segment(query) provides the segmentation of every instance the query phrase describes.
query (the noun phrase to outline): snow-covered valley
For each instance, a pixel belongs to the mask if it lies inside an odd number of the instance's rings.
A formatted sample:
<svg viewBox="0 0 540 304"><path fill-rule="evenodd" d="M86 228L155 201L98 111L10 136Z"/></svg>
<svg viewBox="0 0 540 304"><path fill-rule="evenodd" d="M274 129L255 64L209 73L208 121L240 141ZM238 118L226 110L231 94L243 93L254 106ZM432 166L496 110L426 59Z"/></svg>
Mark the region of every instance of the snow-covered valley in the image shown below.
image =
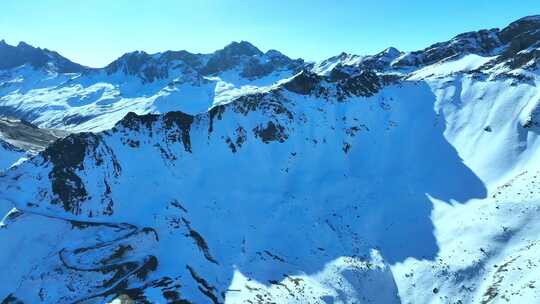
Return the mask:
<svg viewBox="0 0 540 304"><path fill-rule="evenodd" d="M90 69L59 58L57 53L41 49L50 61L31 60L16 66L0 65L0 112L45 128L65 130L46 150L19 160L28 153L8 143L0 153L4 170L0 178L0 203L10 209L0 227L1 303L106 303L123 294L141 303L535 303L540 301L540 89L540 16L522 18L505 28L466 33L419 51L406 53L390 48L371 56L343 54L315 63L289 58L276 51L262 52L247 42L234 43L212 54L192 54L184 51L153 54L130 52L103 69ZM0 55L29 45L15 47L0 43Z"/></svg>

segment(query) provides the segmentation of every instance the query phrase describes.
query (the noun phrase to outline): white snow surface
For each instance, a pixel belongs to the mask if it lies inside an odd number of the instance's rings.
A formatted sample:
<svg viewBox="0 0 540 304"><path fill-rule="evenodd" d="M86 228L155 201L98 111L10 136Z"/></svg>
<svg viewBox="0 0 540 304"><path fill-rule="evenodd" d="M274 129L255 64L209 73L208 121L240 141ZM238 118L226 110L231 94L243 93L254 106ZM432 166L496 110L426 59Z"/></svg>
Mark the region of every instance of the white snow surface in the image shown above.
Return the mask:
<svg viewBox="0 0 540 304"><path fill-rule="evenodd" d="M496 58L496 56L492 57L485 57L474 54L467 54L458 59L454 59L452 60L439 62L420 69L412 73L409 79L414 80L420 80L433 77L439 77L446 76L450 75L454 73L461 73L466 72L480 68L483 65Z"/></svg>
<svg viewBox="0 0 540 304"><path fill-rule="evenodd" d="M203 113L216 104L226 103L239 96L254 92L263 87L270 86L293 75L291 70L277 71L269 75L251 80L241 77L238 70L229 70L215 76L211 76L196 80L174 75L166 79L160 79L147 84L140 77L118 73L110 75L103 72L86 74L60 74L53 72L37 70L27 66L5 72L0 77L0 108L6 108L15 114L21 114L31 122L43 128L56 128L74 132L90 131L95 132L109 129L129 112L140 114L153 113L163 113L171 111L181 111L191 114Z"/></svg>
<svg viewBox="0 0 540 304"><path fill-rule="evenodd" d="M104 131L96 135L74 135L64 141L71 152L77 150L79 136L89 144L64 185L71 190L81 184L88 195L73 194L72 205L64 203L55 189L55 175L69 171L42 154L7 171L0 184L0 203L16 205L0 225L0 242L7 245L0 253L0 299L14 297L28 303L104 303L125 292L155 304L183 299L200 303L540 303L540 186L540 109L539 72L528 71L528 82L494 71L485 74L474 71L495 58L470 54L410 71L404 81L386 86L373 96L349 98L343 102L278 89L277 83L293 75L291 70L258 79L244 79L233 69L197 83L165 80L148 84L124 75L69 76L54 74L40 75L26 66L14 71L9 85L0 86L0 106L14 106L33 115L40 126L61 127L73 131ZM165 113L177 109L196 116L187 128L172 113L114 126L126 113ZM315 66L315 73L325 76L338 64L337 58ZM67 118L82 113L91 119L76 123ZM234 98L264 93L252 103ZM356 65L360 59L347 56L341 63Z"/></svg>

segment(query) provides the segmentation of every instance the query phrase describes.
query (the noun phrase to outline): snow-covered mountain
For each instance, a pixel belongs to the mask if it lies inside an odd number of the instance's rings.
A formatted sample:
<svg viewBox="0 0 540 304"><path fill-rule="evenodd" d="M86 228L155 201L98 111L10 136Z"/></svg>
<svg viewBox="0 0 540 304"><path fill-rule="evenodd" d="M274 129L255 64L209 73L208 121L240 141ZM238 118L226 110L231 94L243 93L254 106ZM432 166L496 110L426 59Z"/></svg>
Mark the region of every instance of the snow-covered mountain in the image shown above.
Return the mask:
<svg viewBox="0 0 540 304"><path fill-rule="evenodd" d="M214 105L230 101L238 96L259 90L263 87L271 85L298 72L303 65L303 60L293 60L274 50L264 53L247 42L234 42L222 49L211 54L194 54L184 51L170 51L151 55L140 51L126 54L102 69L83 69L77 73L60 72L58 68L49 69L37 68L28 62L8 69L0 69L0 112L9 115L25 119L41 127L50 128L61 128L72 131L98 131L108 129L128 113L133 112L140 114L153 113L163 113L174 110L179 110L193 114L205 112ZM39 49L33 49L37 52L45 52Z"/></svg>
<svg viewBox="0 0 540 304"><path fill-rule="evenodd" d="M11 117L4 117L0 116L0 172L5 170L17 163L21 162L43 150L50 144L59 138L67 136L67 132L59 130L49 129L41 129L25 121ZM14 206L8 204L0 204L0 213L2 217Z"/></svg>
<svg viewBox="0 0 540 304"><path fill-rule="evenodd" d="M0 63L0 69L4 70L16 68L23 65L28 65L37 70L42 69L59 73L79 73L89 69L81 65L75 63L63 57L56 52L45 49L35 48L21 41L17 46L11 46L1 39L0 44L0 57L2 60Z"/></svg>
<svg viewBox="0 0 540 304"><path fill-rule="evenodd" d="M12 145L4 140L0 139L0 155L2 156L0 160L0 166L3 168L8 168L17 161L21 158L25 156L25 151Z"/></svg>
<svg viewBox="0 0 540 304"><path fill-rule="evenodd" d="M522 18L505 28L467 33L409 54L390 48L371 56L343 54L315 63L293 60L276 51L262 52L247 42L234 43L212 54L192 54L184 51L155 54L129 53L104 68L64 72L25 64L3 70L0 92L0 109L44 127L56 127L71 131L101 131L76 133L58 140L34 157L7 170L0 179L0 202L16 206L2 221L0 242L7 245L0 253L0 299L7 303L104 303L122 294L144 303L539 303L540 245L540 139L540 16Z"/></svg>

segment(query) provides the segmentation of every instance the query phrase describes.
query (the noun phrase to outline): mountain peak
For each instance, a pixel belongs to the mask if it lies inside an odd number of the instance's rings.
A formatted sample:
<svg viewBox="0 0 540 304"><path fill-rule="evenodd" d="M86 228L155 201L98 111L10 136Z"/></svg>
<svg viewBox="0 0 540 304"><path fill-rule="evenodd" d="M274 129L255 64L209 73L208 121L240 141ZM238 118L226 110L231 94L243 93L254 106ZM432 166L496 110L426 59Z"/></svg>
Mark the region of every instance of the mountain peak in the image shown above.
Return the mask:
<svg viewBox="0 0 540 304"><path fill-rule="evenodd" d="M527 44L531 44L532 40L537 40L539 35L537 34L540 29L540 15L536 15L534 16L530 16L519 19L511 23L506 27L500 31L499 36L503 43L507 43L518 38L525 38Z"/></svg>
<svg viewBox="0 0 540 304"><path fill-rule="evenodd" d="M383 54L384 54L390 57L396 57L402 54L403 53L396 48L394 47L389 47L387 48L380 53Z"/></svg>
<svg viewBox="0 0 540 304"><path fill-rule="evenodd" d="M128 60L131 58L149 58L150 56L149 54L144 51L140 50L135 50L137 51L127 52L117 59L120 60Z"/></svg>
<svg viewBox="0 0 540 304"><path fill-rule="evenodd" d="M271 57L288 57L279 51L274 49L271 49L269 50L265 53L266 56Z"/></svg>
<svg viewBox="0 0 540 304"><path fill-rule="evenodd" d="M2 60L0 63L0 69L9 69L18 67L27 64L29 64L37 69L45 68L45 69L63 73L82 72L85 68L83 66L72 62L66 58L55 52L35 47L22 41L15 46L9 45L3 39L0 43L0 57Z"/></svg>
<svg viewBox="0 0 540 304"><path fill-rule="evenodd" d="M40 48L37 48L30 45L23 41L20 41L17 46L17 48L23 48L36 49L40 50Z"/></svg>
<svg viewBox="0 0 540 304"><path fill-rule="evenodd" d="M262 55L263 53L259 49L249 42L245 41L241 41L239 42L233 41L218 52L224 52L230 55L243 56L241 55L247 56Z"/></svg>
<svg viewBox="0 0 540 304"><path fill-rule="evenodd" d="M540 22L540 15L530 15L532 16L527 16L519 19L514 22Z"/></svg>
<svg viewBox="0 0 540 304"><path fill-rule="evenodd" d="M111 74L120 71L128 75L137 75L141 74L150 81L159 76L152 68L148 66L148 63L152 61L152 56L147 53L143 51L138 50L138 51L129 52L124 54L104 68L108 74Z"/></svg>

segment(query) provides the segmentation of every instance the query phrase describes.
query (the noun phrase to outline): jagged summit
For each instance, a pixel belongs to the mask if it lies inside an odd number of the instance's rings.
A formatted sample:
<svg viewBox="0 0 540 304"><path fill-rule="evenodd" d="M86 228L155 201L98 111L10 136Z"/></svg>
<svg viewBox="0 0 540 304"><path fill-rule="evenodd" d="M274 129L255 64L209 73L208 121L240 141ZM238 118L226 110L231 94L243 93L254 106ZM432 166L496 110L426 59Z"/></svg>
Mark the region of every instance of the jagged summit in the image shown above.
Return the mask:
<svg viewBox="0 0 540 304"><path fill-rule="evenodd" d="M19 42L17 46L13 46L6 43L4 39L0 43L0 58L3 58L0 62L0 70L15 68L23 65L28 64L37 69L44 69L60 73L72 73L81 72L88 68L73 62L62 56L56 52L44 49L34 47L24 42Z"/></svg>
<svg viewBox="0 0 540 304"><path fill-rule="evenodd" d="M49 89L51 94L42 95L38 90L27 89L32 78L22 72L6 73L2 81L6 97L0 97L0 106L3 112L27 119L42 127L89 131L110 128L128 112L147 113L159 113L180 110L193 114L204 112L215 105L227 103L243 95L268 91L302 71L301 76L292 82L297 82L310 73L321 76L324 81L318 88L332 96L351 98L356 95L337 93L339 85L347 92L370 94L383 84L393 83L395 79L413 78L422 80L431 75L447 75L451 73L481 73L490 79L503 78L531 78L530 72L535 69L540 61L540 33L536 16L532 16L518 20L501 30L497 29L481 30L460 34L447 41L436 43L424 49L406 53L392 47L371 55L357 55L344 52L319 62L309 63L301 59L293 59L276 50L262 51L247 41L233 42L213 53L199 54L184 50L163 52L152 54L142 51L126 53L104 68L87 70L81 75L58 75L53 79L33 78L43 82L41 86ZM16 46L11 46L0 42L0 52L6 60L0 62L6 70L30 62L45 69L59 71L77 71L66 67L57 53L32 47L23 43ZM361 79L373 73L377 75L377 81L372 77ZM32 103L19 103L21 99L35 101ZM302 86L293 86L302 92ZM459 62L451 66L445 64L453 62ZM56 106L50 106L51 100Z"/></svg>
<svg viewBox="0 0 540 304"><path fill-rule="evenodd" d="M527 16L519 19L509 24L508 28L513 27L518 27L522 26L527 25L532 27L535 23L536 24L536 28L540 22L540 15L530 15L532 16Z"/></svg>
<svg viewBox="0 0 540 304"><path fill-rule="evenodd" d="M227 57L228 56L249 56L262 55L263 53L259 49L249 42L245 41L241 41L239 42L233 41L222 49L215 52L218 53L225 53Z"/></svg>
<svg viewBox="0 0 540 304"><path fill-rule="evenodd" d="M76 74L44 73L26 67L0 70L0 111L31 121L0 117L0 206L11 210L0 222L0 302L5 303L104 303L128 297L137 303L376 303L539 303L540 201L540 79L537 17L527 17L504 28L467 32L415 52L404 53L393 47L371 55L340 54L314 64L290 58L275 50L263 52L246 41L234 42L208 55L175 50L152 54L141 51L126 53L105 68ZM0 48L21 53L50 52L22 44L12 47L0 41ZM73 131L60 134L42 127L56 127Z"/></svg>
<svg viewBox="0 0 540 304"><path fill-rule="evenodd" d="M532 15L524 17L523 17L517 20L516 22L523 21L529 21L540 22L540 15Z"/></svg>
<svg viewBox="0 0 540 304"><path fill-rule="evenodd" d="M143 51L134 51L123 55L104 68L109 75L120 71L126 75L137 75L148 81L152 81L157 78L161 78L165 77L166 70L158 70L159 63L155 61L154 57Z"/></svg>
<svg viewBox="0 0 540 304"><path fill-rule="evenodd" d="M394 47L389 47L387 48L380 53L385 54L391 57L398 56L403 53L396 48Z"/></svg>
<svg viewBox="0 0 540 304"><path fill-rule="evenodd" d="M149 54L143 51L135 51L126 53L104 68L108 70L113 70L117 69L117 65L122 64L120 63L125 63L127 69L123 72L130 74L134 72L143 64L153 58Z"/></svg>
<svg viewBox="0 0 540 304"><path fill-rule="evenodd" d="M145 82L152 82L157 79L164 79L177 74L174 69L181 69L183 73L198 73L200 77L205 76L210 76L236 69L241 76L251 78L260 78L278 70L299 68L302 64L303 60L293 60L274 49L264 53L249 42L242 41L240 42L233 42L221 49L209 54L195 54L184 50L178 51L167 51L162 53L150 54L141 51L128 53L123 55L105 68L108 74L122 72L128 75L139 75Z"/></svg>
<svg viewBox="0 0 540 304"><path fill-rule="evenodd" d="M34 47L30 45L23 41L21 41L17 44L17 48L23 48L30 49L34 49Z"/></svg>
<svg viewBox="0 0 540 304"><path fill-rule="evenodd" d="M493 66L502 63L511 68L518 68L536 57L528 50L527 54L522 54L518 55L519 52L525 51L532 46L538 46L540 39L540 21L539 16L528 16L520 19L511 23L506 27L502 29L487 29L459 34L448 41L434 44L429 47L422 50L411 52L402 56L392 64L395 67L402 67L423 66L435 63L444 60L469 54L474 54L482 56L498 56L500 57L489 65Z"/></svg>
<svg viewBox="0 0 540 304"><path fill-rule="evenodd" d="M395 59L404 54L392 46L382 51L373 55L368 55L364 56L343 52L338 55L314 64L311 68L315 73L322 75L343 71L343 68L350 71L346 74L350 74L351 67L357 71L357 72L361 70L371 70L384 71L390 69L390 65Z"/></svg>
<svg viewBox="0 0 540 304"><path fill-rule="evenodd" d="M508 46L504 53L505 57L509 57L534 45L538 46L540 39L540 16L531 16L523 18L511 23L510 25L500 31L498 35L502 43L507 44Z"/></svg>
<svg viewBox="0 0 540 304"><path fill-rule="evenodd" d="M516 20L503 29L489 29L469 32L458 35L448 41L434 44L424 49L404 54L395 48L390 47L380 53L368 56L348 55L350 59L353 56L362 57L366 69L388 69L388 61L393 61L392 66L397 68L428 65L444 59L469 53L484 55L494 55L502 49L509 50L505 53L506 59L535 44L538 38L540 26L540 15L533 15ZM241 58L258 58L275 59L273 65L285 66L290 64L293 60L274 49L264 53L248 41L234 41L221 49L209 54L195 54L188 51L169 51L151 55L141 51L126 53L104 68L108 73L122 71L129 75L141 74L140 70L145 64L153 60L161 64L175 60L182 61L195 70L205 75L209 75L222 72L235 67L242 62ZM45 49L36 48L24 42L19 42L17 46L11 46L1 39L0 44L0 55L8 60L3 60L0 64L0 69L8 69L28 63L37 68L47 67L57 72L64 73L82 72L89 69L72 62L53 51ZM264 68L256 68L260 72L248 72L245 74L254 76L267 74L270 69L268 66ZM166 76L164 72L148 72L142 74L161 74L154 77L147 77L146 81L152 81L158 78ZM334 57L345 57L344 53ZM300 60L296 60L296 69ZM148 65L155 65L154 61Z"/></svg>

